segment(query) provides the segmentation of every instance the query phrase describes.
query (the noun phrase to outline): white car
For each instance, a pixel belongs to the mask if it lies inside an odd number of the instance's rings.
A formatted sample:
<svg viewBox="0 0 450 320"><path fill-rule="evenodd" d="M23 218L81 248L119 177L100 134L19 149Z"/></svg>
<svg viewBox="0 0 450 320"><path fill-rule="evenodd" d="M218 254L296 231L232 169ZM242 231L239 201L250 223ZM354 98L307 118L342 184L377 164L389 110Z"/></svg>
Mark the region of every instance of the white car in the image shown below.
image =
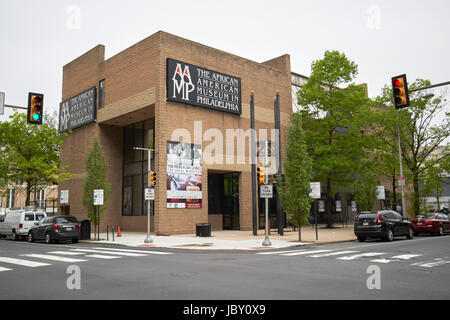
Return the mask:
<svg viewBox="0 0 450 320"><path fill-rule="evenodd" d="M41 211L19 210L11 211L7 213L3 221L0 221L0 238L4 237L11 236L14 241L20 238L25 239L28 235L30 228L34 226L36 222L38 222L47 216L45 212Z"/></svg>

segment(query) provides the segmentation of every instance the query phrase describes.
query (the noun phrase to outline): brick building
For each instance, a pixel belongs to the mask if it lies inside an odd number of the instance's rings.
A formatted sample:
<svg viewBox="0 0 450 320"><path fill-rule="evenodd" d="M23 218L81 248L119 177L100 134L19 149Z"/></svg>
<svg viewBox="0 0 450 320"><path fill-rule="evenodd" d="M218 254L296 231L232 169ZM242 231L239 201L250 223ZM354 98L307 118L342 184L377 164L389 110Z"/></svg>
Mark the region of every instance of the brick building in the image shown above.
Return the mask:
<svg viewBox="0 0 450 320"><path fill-rule="evenodd" d="M111 224L127 231L146 231L147 203L144 199L144 190L148 183L148 152L134 149L134 147L155 149L151 164L158 177L152 209L151 230L157 234L172 234L195 233L195 223L211 223L213 230L231 229L252 230L252 181L248 134L250 126L250 94L254 91L256 141L273 140L270 129L274 128L274 98L279 91L281 146L286 140L286 129L293 110L290 62L289 54L265 62L259 63L160 31L105 61L105 46L99 45L63 67L62 102L60 106L60 131L72 129L61 147L61 165L68 165L73 177L59 185L60 190L69 190L69 201L64 210L80 219L87 218L86 210L82 205L83 183L86 177L85 162L94 137L98 138L108 164L107 178L111 191L101 225L102 230ZM259 135L259 129L269 129L266 137ZM258 226L262 225L262 215L258 213ZM237 141L243 138L246 143L241 147Z"/></svg>

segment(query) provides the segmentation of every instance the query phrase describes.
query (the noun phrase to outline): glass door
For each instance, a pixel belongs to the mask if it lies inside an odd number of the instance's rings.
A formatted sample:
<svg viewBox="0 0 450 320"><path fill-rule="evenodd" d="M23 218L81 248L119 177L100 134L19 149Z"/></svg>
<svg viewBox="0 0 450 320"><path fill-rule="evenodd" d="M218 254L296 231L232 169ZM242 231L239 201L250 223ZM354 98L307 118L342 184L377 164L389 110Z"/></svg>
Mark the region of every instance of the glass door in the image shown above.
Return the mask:
<svg viewBox="0 0 450 320"><path fill-rule="evenodd" d="M224 174L224 200L223 223L223 229L228 230L240 230L239 213L239 173L233 173L231 174Z"/></svg>

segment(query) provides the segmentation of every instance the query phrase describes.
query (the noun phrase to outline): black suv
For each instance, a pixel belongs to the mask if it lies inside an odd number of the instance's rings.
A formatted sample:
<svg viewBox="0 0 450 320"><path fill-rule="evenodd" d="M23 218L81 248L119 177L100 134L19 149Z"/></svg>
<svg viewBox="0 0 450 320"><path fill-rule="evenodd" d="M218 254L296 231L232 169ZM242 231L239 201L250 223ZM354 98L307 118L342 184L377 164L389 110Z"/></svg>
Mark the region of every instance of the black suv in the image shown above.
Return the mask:
<svg viewBox="0 0 450 320"><path fill-rule="evenodd" d="M395 236L405 236L409 239L413 239L414 233L414 229L412 223L393 210L386 210L375 212L363 212L357 216L356 215L354 226L354 232L358 239L361 242L368 238L380 238L392 242Z"/></svg>
<svg viewBox="0 0 450 320"><path fill-rule="evenodd" d="M45 240L46 243L51 243L56 242L60 240L71 240L73 244L78 242L80 238L80 232L81 226L75 217L71 216L55 216L49 217L43 219L33 227L30 230L28 234L28 241L33 242L36 240Z"/></svg>

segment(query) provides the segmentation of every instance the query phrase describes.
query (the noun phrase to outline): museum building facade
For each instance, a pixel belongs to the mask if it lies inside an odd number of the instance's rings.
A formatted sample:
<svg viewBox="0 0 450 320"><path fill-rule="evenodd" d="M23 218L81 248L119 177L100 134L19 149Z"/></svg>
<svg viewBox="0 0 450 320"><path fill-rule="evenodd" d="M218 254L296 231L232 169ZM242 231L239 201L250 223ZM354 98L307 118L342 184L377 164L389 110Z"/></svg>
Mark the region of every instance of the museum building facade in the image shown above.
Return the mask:
<svg viewBox="0 0 450 320"><path fill-rule="evenodd" d="M194 234L198 223L210 223L213 230L253 230L255 222L252 206L252 183L257 184L252 175L250 144L251 129L251 98L253 94L255 136L258 156L262 156L263 140L274 149L276 134L280 135L281 146L287 142L286 132L293 110L292 77L300 77L291 73L289 54L261 63L253 61L164 32L159 31L105 61L105 46L99 45L64 66L59 121L59 132L70 132L64 139L60 153L61 166L67 166L73 176L60 184L59 189L69 196L61 205L62 210L82 220L87 218L87 210L82 206L83 186L86 176L86 158L97 137L108 165L106 180L111 188L100 227L104 231L107 225L113 225L127 231L147 231L147 204L151 204L151 230L157 235ZM144 192L149 186L149 163L157 178L154 190L154 201L146 202ZM280 131L274 131L275 125L274 106L277 102L279 107ZM265 222L260 200L256 226L261 229Z"/></svg>

